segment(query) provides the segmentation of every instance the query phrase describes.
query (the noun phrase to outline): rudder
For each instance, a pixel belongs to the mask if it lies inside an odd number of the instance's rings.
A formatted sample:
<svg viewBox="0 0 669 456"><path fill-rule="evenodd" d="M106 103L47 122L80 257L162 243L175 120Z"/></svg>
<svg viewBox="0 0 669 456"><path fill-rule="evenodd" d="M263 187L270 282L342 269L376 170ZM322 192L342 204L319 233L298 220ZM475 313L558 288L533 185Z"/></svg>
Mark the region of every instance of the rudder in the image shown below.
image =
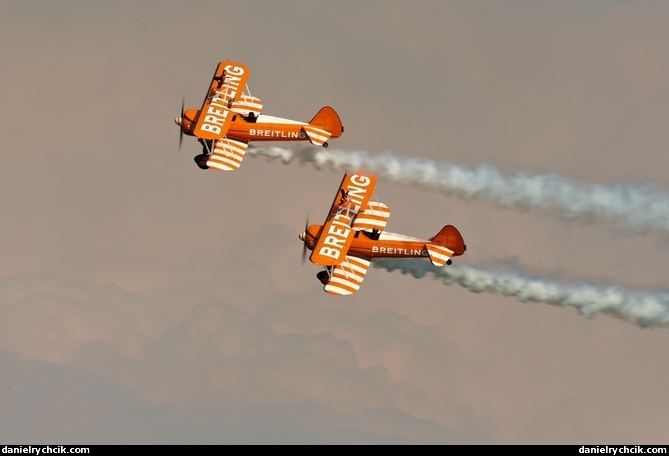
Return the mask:
<svg viewBox="0 0 669 456"><path fill-rule="evenodd" d="M331 138L336 138L340 137L344 130L340 118L334 109L328 106L324 106L309 122L309 125L319 128L328 132L331 134Z"/></svg>
<svg viewBox="0 0 669 456"><path fill-rule="evenodd" d="M462 255L466 250L466 246L463 238L459 231L453 225L447 225L442 228L438 234L431 238L429 240L434 244L445 247L453 251L454 256Z"/></svg>

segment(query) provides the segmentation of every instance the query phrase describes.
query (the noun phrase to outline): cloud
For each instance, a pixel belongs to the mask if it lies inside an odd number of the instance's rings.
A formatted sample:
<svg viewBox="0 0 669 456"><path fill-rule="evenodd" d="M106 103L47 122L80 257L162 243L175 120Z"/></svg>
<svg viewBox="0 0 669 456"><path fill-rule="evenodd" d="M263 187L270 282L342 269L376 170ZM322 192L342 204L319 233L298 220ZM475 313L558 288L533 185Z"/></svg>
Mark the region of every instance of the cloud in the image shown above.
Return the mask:
<svg viewBox="0 0 669 456"><path fill-rule="evenodd" d="M455 399L453 390L444 391L443 385L452 375L447 361L452 348L439 337L435 329L418 326L405 317L385 309L368 315L355 305L326 310L313 299L325 299L319 291L293 296L274 290L243 294L236 289L247 287L234 276L223 279L234 300L206 297L193 283L136 293L111 285L95 285L61 279L53 275L4 276L0 281L0 333L5 350L0 353L0 366L11 389L2 393L13 409L22 409L18 422L32 424L13 436L19 444L56 436L50 428L59 431L57 439L105 443L231 443L335 443L342 442L381 443L469 443L493 440L489 424ZM146 429L145 435L132 430L133 425ZM52 427L57 415L66 417ZM477 423L471 430L463 423Z"/></svg>

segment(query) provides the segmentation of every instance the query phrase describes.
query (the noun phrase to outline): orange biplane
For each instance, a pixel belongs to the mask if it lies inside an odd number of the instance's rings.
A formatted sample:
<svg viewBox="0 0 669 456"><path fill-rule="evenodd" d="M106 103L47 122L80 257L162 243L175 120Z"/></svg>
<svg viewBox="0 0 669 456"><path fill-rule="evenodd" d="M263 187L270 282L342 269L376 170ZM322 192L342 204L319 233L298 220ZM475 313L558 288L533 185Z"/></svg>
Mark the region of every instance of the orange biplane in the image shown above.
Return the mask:
<svg viewBox="0 0 669 456"><path fill-rule="evenodd" d="M218 65L201 108L184 110L183 101L180 116L175 119L175 123L180 126L179 148L184 134L197 137L203 148L203 153L193 158L200 169L237 170L240 165L250 141L293 141L308 140L314 145L328 146L327 139L340 137L344 130L338 114L330 107L324 107L307 123L260 114L263 106L261 100L250 95L246 83L250 73L249 68L239 63L231 61L222 61Z"/></svg>
<svg viewBox="0 0 669 456"><path fill-rule="evenodd" d="M376 176L359 172L344 176L326 219L324 225L307 225L299 237L304 243L303 256L304 261L307 249L312 250L310 261L325 268L316 275L323 284L326 292L336 295L345 295L357 292L372 260L376 258L428 258L435 267L451 263L450 257L462 255L466 249L462 236L454 226L446 225L432 238L424 240L383 231L390 214L389 207L380 202L370 201L376 182Z"/></svg>

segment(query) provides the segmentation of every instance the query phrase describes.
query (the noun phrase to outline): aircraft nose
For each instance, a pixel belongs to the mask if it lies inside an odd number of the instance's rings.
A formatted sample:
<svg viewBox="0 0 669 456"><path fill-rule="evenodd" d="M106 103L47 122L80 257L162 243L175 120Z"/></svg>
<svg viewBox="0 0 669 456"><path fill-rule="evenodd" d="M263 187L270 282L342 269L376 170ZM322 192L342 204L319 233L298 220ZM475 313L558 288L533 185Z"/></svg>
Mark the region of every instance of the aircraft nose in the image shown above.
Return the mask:
<svg viewBox="0 0 669 456"><path fill-rule="evenodd" d="M306 233L304 232L300 232L298 236L300 240L304 241L306 237Z"/></svg>
<svg viewBox="0 0 669 456"><path fill-rule="evenodd" d="M175 123L180 126L181 126L182 122L182 118L180 117L176 117L175 119Z"/></svg>

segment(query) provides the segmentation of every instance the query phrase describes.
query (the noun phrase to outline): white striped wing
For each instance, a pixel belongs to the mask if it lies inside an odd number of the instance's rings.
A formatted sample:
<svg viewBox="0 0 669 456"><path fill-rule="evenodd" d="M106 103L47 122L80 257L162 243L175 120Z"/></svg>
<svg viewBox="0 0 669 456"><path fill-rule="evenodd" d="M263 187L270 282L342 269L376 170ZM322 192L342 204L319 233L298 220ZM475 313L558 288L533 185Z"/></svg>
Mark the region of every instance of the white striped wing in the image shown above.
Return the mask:
<svg viewBox="0 0 669 456"><path fill-rule="evenodd" d="M212 154L207 160L206 165L210 168L221 170L235 170L239 168L245 154L248 144L247 142L239 141L225 137L215 141L215 143Z"/></svg>
<svg viewBox="0 0 669 456"><path fill-rule="evenodd" d="M241 114L247 116L250 112L254 113L256 117L261 113L263 107L263 103L259 98L244 94L239 97L231 102L230 111Z"/></svg>
<svg viewBox="0 0 669 456"><path fill-rule="evenodd" d="M390 209L385 204L373 201L369 201L364 211L358 214L353 223L352 228L357 231L364 230L368 231L374 229L381 231L385 229L390 213Z"/></svg>
<svg viewBox="0 0 669 456"><path fill-rule="evenodd" d="M348 295L357 292L368 269L371 261L363 258L351 255L346 255L344 262L332 267L330 281L325 285L324 289L327 293L337 295Z"/></svg>

